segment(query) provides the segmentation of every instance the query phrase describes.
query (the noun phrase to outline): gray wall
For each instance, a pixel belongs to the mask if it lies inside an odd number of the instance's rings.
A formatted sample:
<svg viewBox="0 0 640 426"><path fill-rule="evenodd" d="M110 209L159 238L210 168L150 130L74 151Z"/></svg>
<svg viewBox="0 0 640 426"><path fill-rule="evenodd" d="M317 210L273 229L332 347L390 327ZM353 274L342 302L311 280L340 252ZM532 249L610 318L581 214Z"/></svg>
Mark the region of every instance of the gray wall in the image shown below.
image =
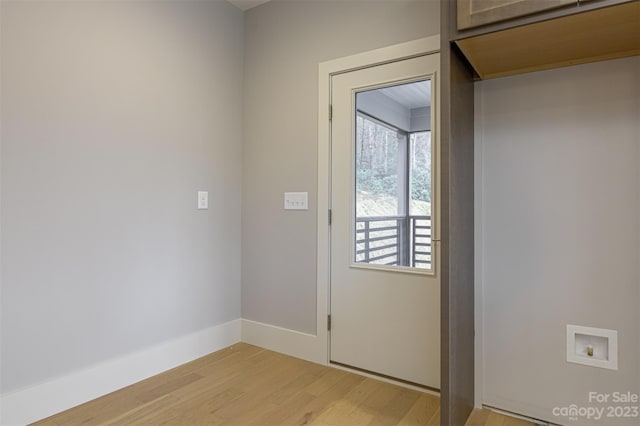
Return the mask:
<svg viewBox="0 0 640 426"><path fill-rule="evenodd" d="M410 131L414 132L417 131L423 131L430 130L431 126L431 107L419 107L411 110L411 126Z"/></svg>
<svg viewBox="0 0 640 426"><path fill-rule="evenodd" d="M2 2L2 99L2 224L2 366L2 393L17 389L146 347L240 317L240 241L243 38L243 12L225 2ZM196 211L196 190L209 190L210 210Z"/></svg>
<svg viewBox="0 0 640 426"><path fill-rule="evenodd" d="M594 406L588 399L588 392L612 393L616 391L640 393L640 135L640 57L571 67L476 83L476 143L480 169L476 171L480 190L477 199L480 205L476 223L481 235L478 280L482 302L483 403L562 424L589 424L586 420L574 421L554 417L551 409L575 404L579 407ZM572 324L617 330L619 342L619 370L615 371L566 363L566 324ZM600 419L599 424L638 425L638 418Z"/></svg>
<svg viewBox="0 0 640 426"><path fill-rule="evenodd" d="M326 212L316 212L317 178L317 119L318 63L324 61L439 33L439 3L433 0L364 2L360 1L281 1L275 0L248 11L246 15L245 74L245 130L243 176L242 259L242 314L244 318L309 333L316 332L316 216L324 220ZM283 211L283 197L284 191L309 191L309 211Z"/></svg>

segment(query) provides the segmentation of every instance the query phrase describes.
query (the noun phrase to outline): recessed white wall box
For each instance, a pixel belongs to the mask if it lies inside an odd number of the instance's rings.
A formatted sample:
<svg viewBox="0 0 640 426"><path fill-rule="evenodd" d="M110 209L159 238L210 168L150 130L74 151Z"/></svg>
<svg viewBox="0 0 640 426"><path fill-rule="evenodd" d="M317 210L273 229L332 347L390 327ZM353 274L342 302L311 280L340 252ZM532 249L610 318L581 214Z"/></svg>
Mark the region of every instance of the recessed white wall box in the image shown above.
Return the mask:
<svg viewBox="0 0 640 426"><path fill-rule="evenodd" d="M284 192L284 210L308 210L308 192Z"/></svg>
<svg viewBox="0 0 640 426"><path fill-rule="evenodd" d="M574 363L615 370L618 370L618 346L617 331L613 330L603 329L573 325L567 325L567 362Z"/></svg>
<svg viewBox="0 0 640 426"><path fill-rule="evenodd" d="M197 202L198 209L208 209L208 191L198 191L197 195L198 197L198 204Z"/></svg>

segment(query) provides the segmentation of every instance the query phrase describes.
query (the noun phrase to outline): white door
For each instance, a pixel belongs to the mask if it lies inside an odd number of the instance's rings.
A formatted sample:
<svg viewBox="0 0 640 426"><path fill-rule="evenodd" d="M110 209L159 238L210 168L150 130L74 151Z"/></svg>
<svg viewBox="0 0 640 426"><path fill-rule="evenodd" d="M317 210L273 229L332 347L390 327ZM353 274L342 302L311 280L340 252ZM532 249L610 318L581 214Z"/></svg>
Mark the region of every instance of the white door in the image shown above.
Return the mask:
<svg viewBox="0 0 640 426"><path fill-rule="evenodd" d="M331 87L332 121L331 132L331 224L330 361L334 363L352 367L436 389L440 388L440 290L438 273L437 210L437 134L436 130L438 53L381 65L332 76Z"/></svg>

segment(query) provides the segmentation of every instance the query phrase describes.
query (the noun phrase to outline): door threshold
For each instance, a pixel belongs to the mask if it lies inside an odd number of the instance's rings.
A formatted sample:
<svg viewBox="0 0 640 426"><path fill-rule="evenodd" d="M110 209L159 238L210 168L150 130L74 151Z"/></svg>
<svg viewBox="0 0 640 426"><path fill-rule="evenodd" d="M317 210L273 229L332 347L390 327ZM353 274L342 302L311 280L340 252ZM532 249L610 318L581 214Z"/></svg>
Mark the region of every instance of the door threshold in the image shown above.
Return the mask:
<svg viewBox="0 0 640 426"><path fill-rule="evenodd" d="M346 364L330 360L328 365L334 368L364 376L373 379L396 385L413 390L440 397L440 389L405 380L386 375Z"/></svg>

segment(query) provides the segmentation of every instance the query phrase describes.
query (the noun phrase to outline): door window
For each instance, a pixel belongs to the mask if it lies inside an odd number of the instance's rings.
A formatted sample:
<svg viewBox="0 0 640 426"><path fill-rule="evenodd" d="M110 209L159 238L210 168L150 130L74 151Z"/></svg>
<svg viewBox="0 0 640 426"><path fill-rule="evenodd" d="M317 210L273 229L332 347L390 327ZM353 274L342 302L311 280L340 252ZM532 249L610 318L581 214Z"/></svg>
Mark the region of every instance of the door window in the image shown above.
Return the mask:
<svg viewBox="0 0 640 426"><path fill-rule="evenodd" d="M431 80L425 80L376 89L356 92L356 101L354 151L355 188L354 195L354 249L353 258L356 263L432 270L432 155L431 132Z"/></svg>

